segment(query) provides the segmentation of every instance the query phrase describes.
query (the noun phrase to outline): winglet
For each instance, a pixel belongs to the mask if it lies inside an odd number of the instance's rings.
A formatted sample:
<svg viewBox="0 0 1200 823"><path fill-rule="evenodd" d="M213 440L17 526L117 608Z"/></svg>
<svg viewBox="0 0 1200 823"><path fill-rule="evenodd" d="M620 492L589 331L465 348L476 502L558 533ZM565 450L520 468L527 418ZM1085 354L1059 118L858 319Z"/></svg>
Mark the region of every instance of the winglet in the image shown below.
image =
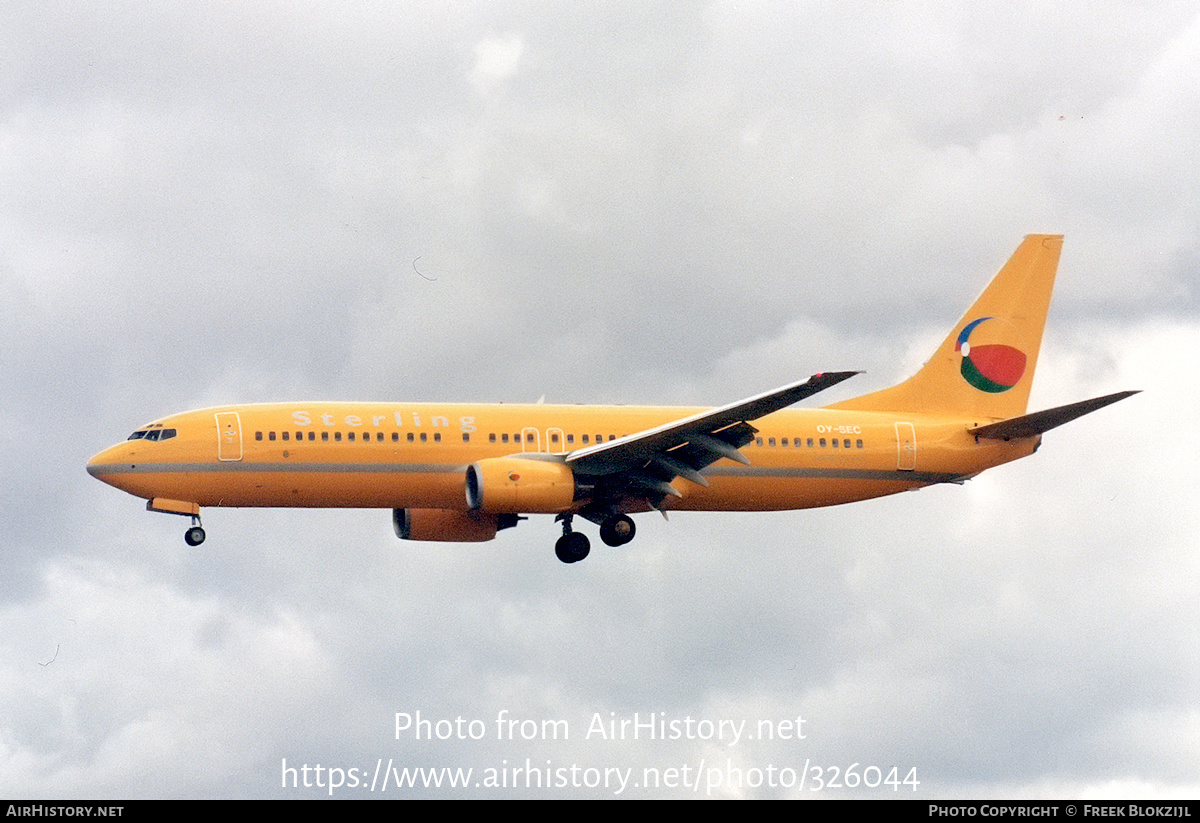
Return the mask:
<svg viewBox="0 0 1200 823"><path fill-rule="evenodd" d="M1094 411L1138 393L1140 390L1131 390L1091 399L1005 420L995 423L969 428L968 432L976 436L991 439L1009 440L1035 436Z"/></svg>

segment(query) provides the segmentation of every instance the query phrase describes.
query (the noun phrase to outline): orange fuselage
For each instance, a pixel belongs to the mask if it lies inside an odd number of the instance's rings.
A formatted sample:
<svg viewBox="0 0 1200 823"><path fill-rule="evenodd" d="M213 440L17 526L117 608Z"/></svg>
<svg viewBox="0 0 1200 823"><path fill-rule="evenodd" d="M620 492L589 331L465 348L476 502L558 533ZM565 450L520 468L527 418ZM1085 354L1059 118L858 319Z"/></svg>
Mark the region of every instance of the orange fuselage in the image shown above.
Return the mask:
<svg viewBox="0 0 1200 823"><path fill-rule="evenodd" d="M97 454L88 464L89 473L140 498L187 501L198 506L427 508L466 510L465 472L474 461L518 454L561 454L658 426L704 410L697 408L557 405L341 403L318 402L228 406L173 415L151 425L174 436L126 441ZM1007 442L974 438L967 429L990 421L826 408L781 410L756 421L757 435L743 450L751 465L722 459L702 471L708 486L676 479L679 496L668 497L660 508L684 510L761 511L810 508L873 498L935 483L960 482L990 467L1033 453L1040 437Z"/></svg>

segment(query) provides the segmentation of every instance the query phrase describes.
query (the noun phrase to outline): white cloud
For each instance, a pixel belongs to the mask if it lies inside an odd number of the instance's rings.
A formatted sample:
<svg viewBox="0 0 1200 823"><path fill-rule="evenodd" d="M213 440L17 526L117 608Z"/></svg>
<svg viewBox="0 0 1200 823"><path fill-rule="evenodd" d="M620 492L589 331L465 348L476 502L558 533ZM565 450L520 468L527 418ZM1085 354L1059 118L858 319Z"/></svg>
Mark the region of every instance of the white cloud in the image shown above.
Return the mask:
<svg viewBox="0 0 1200 823"><path fill-rule="evenodd" d="M511 34L504 37L489 37L477 43L474 50L475 62L468 79L482 97L488 97L517 73L524 49L524 43L521 35Z"/></svg>

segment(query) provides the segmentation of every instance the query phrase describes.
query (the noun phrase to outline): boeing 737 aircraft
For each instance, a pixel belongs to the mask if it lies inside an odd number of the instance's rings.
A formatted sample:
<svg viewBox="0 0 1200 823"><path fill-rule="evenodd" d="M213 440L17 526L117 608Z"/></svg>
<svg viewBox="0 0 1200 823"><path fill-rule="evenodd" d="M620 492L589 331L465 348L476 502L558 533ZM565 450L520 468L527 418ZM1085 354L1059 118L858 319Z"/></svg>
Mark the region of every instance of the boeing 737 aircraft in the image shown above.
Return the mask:
<svg viewBox="0 0 1200 823"><path fill-rule="evenodd" d="M1030 235L915 376L896 386L814 410L788 407L857 373L829 372L718 408L420 403L299 402L219 407L169 416L137 429L128 440L104 450L87 464L90 475L146 500L148 510L190 516L185 541L194 547L204 541L200 507L367 507L392 509L395 532L403 539L459 542L491 540L530 514L552 514L563 523L555 554L567 564L587 557L590 540L572 527L575 516L598 524L602 542L622 546L635 536L631 514L659 510L758 511L799 509L852 502L940 483L961 483L987 469L1034 453L1046 431L1137 392L1127 391L1030 414L1026 409L1061 248L1061 235Z"/></svg>

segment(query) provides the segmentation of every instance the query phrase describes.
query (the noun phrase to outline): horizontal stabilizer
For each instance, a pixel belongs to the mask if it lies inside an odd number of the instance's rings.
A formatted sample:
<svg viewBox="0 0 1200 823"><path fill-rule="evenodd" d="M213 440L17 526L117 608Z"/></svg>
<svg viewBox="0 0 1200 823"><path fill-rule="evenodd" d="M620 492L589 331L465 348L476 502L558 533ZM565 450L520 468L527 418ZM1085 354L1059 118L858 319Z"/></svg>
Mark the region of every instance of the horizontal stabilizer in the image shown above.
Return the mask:
<svg viewBox="0 0 1200 823"><path fill-rule="evenodd" d="M977 437L1006 440L1030 437L1038 435L1094 411L1138 393L1134 390L1121 392L1004 420L999 422L971 428L967 431Z"/></svg>

